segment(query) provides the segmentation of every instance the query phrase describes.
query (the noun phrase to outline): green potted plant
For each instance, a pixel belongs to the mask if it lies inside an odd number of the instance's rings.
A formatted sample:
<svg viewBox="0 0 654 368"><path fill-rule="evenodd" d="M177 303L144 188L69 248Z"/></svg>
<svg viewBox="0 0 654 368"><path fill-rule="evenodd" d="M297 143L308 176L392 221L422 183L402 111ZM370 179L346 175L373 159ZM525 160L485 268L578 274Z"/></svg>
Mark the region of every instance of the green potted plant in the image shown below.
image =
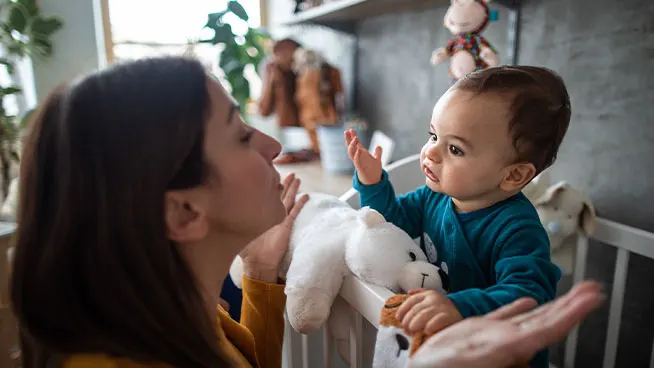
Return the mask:
<svg viewBox="0 0 654 368"><path fill-rule="evenodd" d="M253 28L248 26L245 34L236 34L229 23L224 20L225 15L232 14L248 23L249 17L246 11L238 1L232 0L228 2L225 10L209 14L205 27L214 31L214 36L210 39L199 41L221 46L219 66L222 70L231 88L231 94L240 105L245 113L245 108L250 101L251 97L250 83L244 75L245 68L251 64L258 73L258 68L265 56L265 52L263 44L269 37L267 33L261 29Z"/></svg>
<svg viewBox="0 0 654 368"><path fill-rule="evenodd" d="M52 55L53 45L50 37L63 26L62 20L56 17L41 15L37 0L0 0L0 46L5 53L0 59L0 65L5 68L8 74L13 77L16 63L27 57L32 58L47 58ZM19 85L0 85L0 163L1 167L0 178L2 182L2 199L6 197L9 187L11 167L19 162L18 145L22 129L26 122L31 110L20 116L9 113L5 108L5 98L23 92Z"/></svg>

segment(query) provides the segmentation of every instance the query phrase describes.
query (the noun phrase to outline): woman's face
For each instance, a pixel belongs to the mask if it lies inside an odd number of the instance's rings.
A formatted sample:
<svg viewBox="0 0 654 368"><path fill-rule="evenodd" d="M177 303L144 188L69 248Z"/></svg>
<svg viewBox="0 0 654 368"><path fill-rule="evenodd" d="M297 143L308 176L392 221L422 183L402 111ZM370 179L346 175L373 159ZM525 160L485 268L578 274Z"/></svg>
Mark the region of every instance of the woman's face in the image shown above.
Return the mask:
<svg viewBox="0 0 654 368"><path fill-rule="evenodd" d="M239 108L217 81L208 78L208 88L210 99L210 112L205 130L204 147L205 158L208 169L208 179L206 184L174 194L169 193L167 210L169 231L173 228L179 230L172 232L171 236L181 243L190 243L205 240L209 237L214 238L225 246L229 243L243 246L284 219L286 212L281 199L282 187L279 174L273 166L271 161L281 152L281 146L276 140L245 124L240 115ZM175 220L171 221L170 207L178 208L177 214L171 215ZM177 205L171 205L171 197ZM174 224L185 224L178 227ZM234 249L237 253L241 249Z"/></svg>

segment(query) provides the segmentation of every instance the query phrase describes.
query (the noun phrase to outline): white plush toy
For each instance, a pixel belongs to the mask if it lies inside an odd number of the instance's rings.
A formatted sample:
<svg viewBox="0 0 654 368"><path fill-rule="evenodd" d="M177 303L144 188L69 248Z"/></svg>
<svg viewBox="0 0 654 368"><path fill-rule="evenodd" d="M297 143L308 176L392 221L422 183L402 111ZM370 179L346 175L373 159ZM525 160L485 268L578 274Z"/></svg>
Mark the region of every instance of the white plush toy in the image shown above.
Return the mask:
<svg viewBox="0 0 654 368"><path fill-rule="evenodd" d="M529 184L523 192L534 205L537 210L540 219L547 232L550 242L553 261L559 265L566 274L572 272L574 263L575 247L574 237L579 231L587 237L593 233L596 217L595 209L589 197L584 193L574 188L564 180L549 186L541 181L536 180Z"/></svg>
<svg viewBox="0 0 654 368"><path fill-rule="evenodd" d="M428 263L425 254L405 232L385 220L381 214L367 207L357 210L334 196L313 192L296 220L292 233L288 251L282 262L280 277L286 279L287 310L288 320L295 331L305 334L318 330L327 320L333 303L340 289L345 276L352 273L364 281L385 287L396 292L413 288L443 289L441 278L442 269ZM237 286L241 288L242 267L241 260L237 257L230 271L230 276Z"/></svg>

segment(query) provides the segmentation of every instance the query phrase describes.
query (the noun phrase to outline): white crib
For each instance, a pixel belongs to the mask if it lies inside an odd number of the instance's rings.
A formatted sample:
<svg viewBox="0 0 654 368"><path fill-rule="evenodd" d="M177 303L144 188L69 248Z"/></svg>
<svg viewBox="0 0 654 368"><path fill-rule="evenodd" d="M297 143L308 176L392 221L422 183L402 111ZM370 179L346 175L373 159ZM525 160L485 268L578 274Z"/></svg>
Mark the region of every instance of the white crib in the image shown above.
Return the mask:
<svg viewBox="0 0 654 368"><path fill-rule="evenodd" d="M615 363L623 302L630 254L633 253L654 259L654 234L604 219L599 218L592 239L617 248L612 291L609 300L610 306L607 336L605 344L603 368L613 368ZM381 310L386 299L392 295L389 290L362 282L352 276L347 276L339 295L351 308L350 322L350 367L358 368L371 366L375 335ZM284 358L284 366L288 368L329 367L347 367L336 353L326 327L317 333L309 335L301 335L292 330L291 326L287 322ZM414 155L391 164L386 169L397 194L409 192L424 184L424 177L419 168L419 155ZM574 283L584 279L587 259L589 239L580 235L578 239L573 278ZM568 337L565 343L564 368L570 368L574 366L578 329L575 329ZM359 208L358 192L351 189L340 197L354 207ZM654 347L653 345L650 363L650 368L654 368Z"/></svg>

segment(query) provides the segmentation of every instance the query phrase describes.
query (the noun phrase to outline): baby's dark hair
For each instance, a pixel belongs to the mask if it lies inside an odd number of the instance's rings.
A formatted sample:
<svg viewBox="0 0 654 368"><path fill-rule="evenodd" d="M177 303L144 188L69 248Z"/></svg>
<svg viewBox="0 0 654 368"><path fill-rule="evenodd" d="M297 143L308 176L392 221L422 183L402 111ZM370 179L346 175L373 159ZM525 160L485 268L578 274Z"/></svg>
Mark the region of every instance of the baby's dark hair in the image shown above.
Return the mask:
<svg viewBox="0 0 654 368"><path fill-rule="evenodd" d="M555 162L560 145L567 131L571 115L570 99L565 85L561 77L555 72L544 67L528 66L501 66L489 68L469 74L458 81L453 88L472 92L476 94L495 93L509 98L509 130L513 136L513 143L520 161L532 163L536 169L536 175L549 167Z"/></svg>

